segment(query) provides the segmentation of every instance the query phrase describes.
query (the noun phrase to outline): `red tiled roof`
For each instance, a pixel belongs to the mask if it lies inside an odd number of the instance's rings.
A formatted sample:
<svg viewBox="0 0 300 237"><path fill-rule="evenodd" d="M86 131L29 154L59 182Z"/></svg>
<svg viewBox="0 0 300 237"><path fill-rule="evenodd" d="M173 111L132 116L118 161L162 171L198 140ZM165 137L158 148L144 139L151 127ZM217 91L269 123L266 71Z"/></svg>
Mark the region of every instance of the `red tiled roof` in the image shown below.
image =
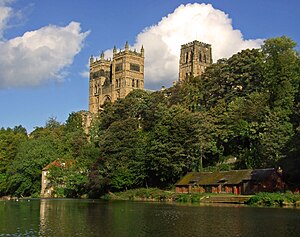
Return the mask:
<svg viewBox="0 0 300 237"><path fill-rule="evenodd" d="M72 165L74 165L75 161L73 160L71 160L65 161L56 160L52 162L42 169L43 171L48 170L53 167L66 168Z"/></svg>

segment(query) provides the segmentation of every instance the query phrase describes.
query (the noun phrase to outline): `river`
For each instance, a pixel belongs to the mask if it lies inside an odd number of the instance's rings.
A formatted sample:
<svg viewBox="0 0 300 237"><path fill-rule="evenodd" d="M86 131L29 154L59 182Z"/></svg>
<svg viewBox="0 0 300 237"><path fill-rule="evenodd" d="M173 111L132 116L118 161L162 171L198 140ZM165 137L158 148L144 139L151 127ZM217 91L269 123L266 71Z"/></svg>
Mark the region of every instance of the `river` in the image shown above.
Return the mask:
<svg viewBox="0 0 300 237"><path fill-rule="evenodd" d="M0 201L0 236L51 236L55 237L66 236L75 236L134 237L155 236L171 237L182 236L187 237L191 236L237 237L244 236L249 237L253 236L258 237L263 236L274 237L285 236L289 237L300 236L300 209L270 208L258 208L233 205L228 206L220 205L221 206L213 205L206 206L200 205L187 205L164 203L117 201L74 200L70 199L37 199L35 200L5 201Z"/></svg>

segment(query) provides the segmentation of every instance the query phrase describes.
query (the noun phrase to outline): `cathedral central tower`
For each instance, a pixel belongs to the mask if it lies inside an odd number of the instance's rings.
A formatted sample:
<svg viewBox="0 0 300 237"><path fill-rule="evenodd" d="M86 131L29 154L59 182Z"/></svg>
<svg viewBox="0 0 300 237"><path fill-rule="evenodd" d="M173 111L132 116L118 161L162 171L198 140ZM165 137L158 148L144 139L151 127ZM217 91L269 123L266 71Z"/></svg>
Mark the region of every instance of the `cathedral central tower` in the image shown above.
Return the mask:
<svg viewBox="0 0 300 237"><path fill-rule="evenodd" d="M113 102L120 98L125 98L128 93L135 89L144 89L144 49L142 45L140 52L130 50L127 42L125 43L125 49L118 52L115 46L113 50L113 59L105 59L103 51L99 58L94 58L93 55L90 59L90 70L89 93L89 112L96 113L101 109L105 102Z"/></svg>

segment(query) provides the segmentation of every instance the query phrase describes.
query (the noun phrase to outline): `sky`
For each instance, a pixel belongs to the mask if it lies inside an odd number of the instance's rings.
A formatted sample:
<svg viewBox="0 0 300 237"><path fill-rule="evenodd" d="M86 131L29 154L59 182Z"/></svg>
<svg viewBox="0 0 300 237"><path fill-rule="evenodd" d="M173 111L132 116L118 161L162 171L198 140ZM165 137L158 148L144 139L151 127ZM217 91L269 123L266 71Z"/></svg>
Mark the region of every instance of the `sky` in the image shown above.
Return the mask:
<svg viewBox="0 0 300 237"><path fill-rule="evenodd" d="M259 48L265 39L285 35L293 39L296 43L300 44L299 22L300 18L300 0L250 0L222 0L200 1L170 0L119 0L109 1L87 0L0 0L0 127L6 128L21 125L31 132L37 127L43 127L49 118L55 118L63 124L70 113L82 110L88 110L89 80L89 59L91 55L98 58L103 50L106 58L111 57L111 51L114 46L122 50L127 40L131 49L139 50L143 44L145 51L145 89L158 90L163 86L170 87L178 78L180 45L196 40L211 44L214 63L221 58L227 58L243 49L250 48Z"/></svg>

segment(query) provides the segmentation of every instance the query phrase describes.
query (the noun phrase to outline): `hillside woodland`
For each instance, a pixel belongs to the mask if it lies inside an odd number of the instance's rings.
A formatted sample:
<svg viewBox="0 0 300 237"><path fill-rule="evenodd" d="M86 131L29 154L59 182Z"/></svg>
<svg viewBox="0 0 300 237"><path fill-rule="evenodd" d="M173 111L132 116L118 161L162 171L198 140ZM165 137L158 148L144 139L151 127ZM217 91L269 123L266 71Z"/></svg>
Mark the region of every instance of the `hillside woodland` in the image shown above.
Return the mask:
<svg viewBox="0 0 300 237"><path fill-rule="evenodd" d="M244 50L227 59L221 59L210 66L202 76L194 78L165 90L154 92L135 90L125 98L105 105L104 110L94 119L88 135L84 133L81 114L72 112L65 123L60 123L51 117L44 127L39 127L29 134L21 125L11 128L1 128L0 133L0 195L27 196L38 197L40 192L42 168L55 160L72 161L73 165L67 168L60 167L53 170L50 181L58 185L57 195L68 197L79 197L85 194L91 197L97 197L109 191L121 191L134 188L146 187L171 188L182 176L191 171L225 170L234 169L281 167L286 181L293 191L300 183L300 61L295 42L284 36L266 40L260 49L250 49Z"/></svg>

